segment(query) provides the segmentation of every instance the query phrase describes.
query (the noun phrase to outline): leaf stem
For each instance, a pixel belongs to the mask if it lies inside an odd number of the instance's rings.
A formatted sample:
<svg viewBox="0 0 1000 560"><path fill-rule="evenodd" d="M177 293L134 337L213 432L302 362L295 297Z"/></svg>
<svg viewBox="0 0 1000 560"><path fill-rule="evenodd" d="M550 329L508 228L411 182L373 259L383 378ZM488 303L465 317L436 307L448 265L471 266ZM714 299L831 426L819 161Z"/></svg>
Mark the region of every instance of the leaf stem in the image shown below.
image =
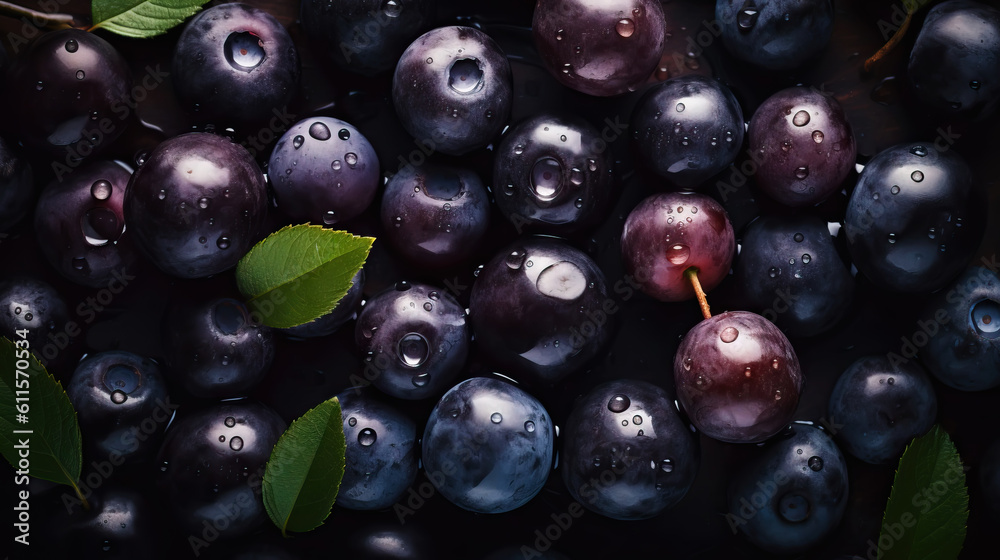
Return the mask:
<svg viewBox="0 0 1000 560"><path fill-rule="evenodd" d="M75 481L72 486L78 498L82 504L85 510L90 510L90 505L86 498L82 493L78 485Z"/></svg>
<svg viewBox="0 0 1000 560"><path fill-rule="evenodd" d="M706 294L698 278L698 267L690 267L684 271L684 274L692 284L702 313L705 319L710 319L712 316L707 300Z"/></svg>
<svg viewBox="0 0 1000 560"><path fill-rule="evenodd" d="M75 27L76 21L74 16L68 14L54 13L47 13L38 11L5 1L0 0L0 14L9 17L17 19L26 18L30 18L35 25L39 25L46 28L59 29L70 28Z"/></svg>
<svg viewBox="0 0 1000 560"><path fill-rule="evenodd" d="M906 34L913 17L918 8L916 3L908 3L906 17L898 29L880 50L865 61L864 68L864 72L870 72L873 66L881 60L898 45Z"/></svg>

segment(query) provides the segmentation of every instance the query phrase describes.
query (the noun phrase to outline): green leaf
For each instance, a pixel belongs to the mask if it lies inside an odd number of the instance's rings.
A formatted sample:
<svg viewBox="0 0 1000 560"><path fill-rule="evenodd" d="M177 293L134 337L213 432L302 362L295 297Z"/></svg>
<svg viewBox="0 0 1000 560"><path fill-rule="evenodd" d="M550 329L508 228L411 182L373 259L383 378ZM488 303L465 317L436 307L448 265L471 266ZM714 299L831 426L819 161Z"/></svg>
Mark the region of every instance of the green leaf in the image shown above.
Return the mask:
<svg viewBox="0 0 1000 560"><path fill-rule="evenodd" d="M123 36L139 38L152 37L164 33L199 11L208 0L93 0L92 9L93 29L102 28Z"/></svg>
<svg viewBox="0 0 1000 560"><path fill-rule="evenodd" d="M339 400L335 396L315 407L293 422L276 443L266 467L263 483L263 500L268 515L286 537L288 531L303 532L316 528L329 516L344 474L346 445Z"/></svg>
<svg viewBox="0 0 1000 560"><path fill-rule="evenodd" d="M60 383L52 377L27 349L23 338L16 338L21 347L5 337L0 337L0 452L16 470L24 448L19 444L26 439L30 475L35 477L70 486L80 494L77 482L80 478L82 463L81 434L75 410ZM15 399L28 397L26 410L21 407L26 403ZM15 433L15 430L31 430L27 434ZM19 422L22 415L28 419L26 423Z"/></svg>
<svg viewBox="0 0 1000 560"><path fill-rule="evenodd" d="M936 425L929 433L913 440L901 457L885 513L878 543L879 560L953 560L958 557L965 539L969 497L962 462L952 441L940 426Z"/></svg>
<svg viewBox="0 0 1000 560"><path fill-rule="evenodd" d="M237 282L240 292L249 299L248 306L259 316L262 323L275 328L288 328L310 322L332 311L351 286L353 277L364 264L375 238L359 237L343 231L334 231L313 225L305 224L286 227L272 234L252 248L239 262L236 269Z"/></svg>

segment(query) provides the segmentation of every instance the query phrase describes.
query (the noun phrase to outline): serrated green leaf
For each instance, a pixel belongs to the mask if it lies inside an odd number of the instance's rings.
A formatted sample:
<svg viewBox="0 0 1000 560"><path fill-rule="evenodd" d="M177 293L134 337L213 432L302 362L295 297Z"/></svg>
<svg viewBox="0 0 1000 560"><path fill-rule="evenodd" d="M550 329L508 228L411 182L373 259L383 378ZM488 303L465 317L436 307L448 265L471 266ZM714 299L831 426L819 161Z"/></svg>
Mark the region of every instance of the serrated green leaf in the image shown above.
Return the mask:
<svg viewBox="0 0 1000 560"><path fill-rule="evenodd" d="M60 383L52 377L30 352L4 337L0 337L0 451L10 464L17 470L21 452L28 452L30 475L35 477L70 486L79 493L78 483L82 466L82 453L81 434L75 410ZM26 410L17 408L26 403L15 399L28 397ZM22 440L27 440L27 450L19 446ZM27 434L15 433L15 430L31 430ZM24 423L18 421L22 414L28 420ZM16 391L28 391L25 395Z"/></svg>
<svg viewBox="0 0 1000 560"><path fill-rule="evenodd" d="M364 264L375 238L359 237L343 231L334 231L314 225L305 224L286 227L272 234L252 248L238 263L236 273L239 290L248 300L247 305L259 316L262 323L275 328L289 328L310 322L332 311L350 288L352 278Z"/></svg>
<svg viewBox="0 0 1000 560"><path fill-rule="evenodd" d="M263 500L268 515L286 537L288 532L305 532L318 527L330 514L344 474L346 445L339 400L335 397L322 403L294 421L276 443L266 467L263 482Z"/></svg>
<svg viewBox="0 0 1000 560"><path fill-rule="evenodd" d="M152 37L164 33L199 11L208 0L93 0L92 9L93 29L102 28L123 36L139 38Z"/></svg>
<svg viewBox="0 0 1000 560"><path fill-rule="evenodd" d="M962 461L952 441L943 429L936 425L929 433L913 440L901 457L884 516L878 547L880 560L953 560L958 557L965 540L969 498Z"/></svg>

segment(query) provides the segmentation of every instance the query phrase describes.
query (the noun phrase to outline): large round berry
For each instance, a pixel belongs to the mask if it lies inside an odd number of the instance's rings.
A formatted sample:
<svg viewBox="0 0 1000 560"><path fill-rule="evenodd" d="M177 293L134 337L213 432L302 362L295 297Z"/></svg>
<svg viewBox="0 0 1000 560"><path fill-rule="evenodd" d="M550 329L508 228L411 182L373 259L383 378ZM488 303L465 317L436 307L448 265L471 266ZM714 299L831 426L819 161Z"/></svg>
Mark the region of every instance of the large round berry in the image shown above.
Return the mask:
<svg viewBox="0 0 1000 560"><path fill-rule="evenodd" d="M735 250L735 238L733 228L723 207L709 197L695 193L660 193L645 199L630 212L626 220L621 239L622 258L627 272L646 294L663 301L684 301L694 297L694 288L685 273L689 268L697 269L700 283L706 291L718 285L728 273Z"/></svg>
<svg viewBox="0 0 1000 560"><path fill-rule="evenodd" d="M381 209L381 220L388 240L402 257L427 267L449 266L462 261L474 253L487 230L490 208L488 194L479 177L474 171L461 168L426 165L420 167L405 166L387 182L383 195Z"/></svg>
<svg viewBox="0 0 1000 560"><path fill-rule="evenodd" d="M111 458L114 464L120 464L118 460L134 460L148 457L158 449L162 434L172 417L175 406L170 402L166 387L158 365L153 361L131 353L122 351L109 351L89 355L78 364L66 389L67 393L79 420L84 442L88 445L88 455L100 460Z"/></svg>
<svg viewBox="0 0 1000 560"><path fill-rule="evenodd" d="M533 498L545 484L552 466L554 434L553 424L547 412L538 400L512 384L492 378L477 377L461 382L446 393L433 409L425 427L422 444L424 470L442 495L457 506L478 513L502 513L518 508Z"/></svg>
<svg viewBox="0 0 1000 560"><path fill-rule="evenodd" d="M855 166L856 144L852 129L841 106L834 98L814 89L801 86L778 91L762 103L752 117L747 131L751 158L757 163L756 184L769 197L787 206L805 206L820 202L841 188L841 184Z"/></svg>
<svg viewBox="0 0 1000 560"><path fill-rule="evenodd" d="M588 508L608 517L625 520L650 518L679 502L693 483L699 462L699 454L696 440L678 414L672 398L661 388L642 381L618 380L602 384L592 390L576 403L566 423L561 462L562 477L571 495ZM603 474L610 470L614 475L608 484Z"/></svg>
<svg viewBox="0 0 1000 560"><path fill-rule="evenodd" d="M114 47L98 35L75 29L65 29L42 34L22 56L18 57L8 73L5 89L9 107L16 108L8 114L11 136L30 148L44 150L58 157L53 163L53 169L59 176L68 173L79 164L80 160L110 145L126 128L134 105L131 99L131 78L127 62Z"/></svg>
<svg viewBox="0 0 1000 560"><path fill-rule="evenodd" d="M30 351L44 364L57 359L72 341L66 331L71 331L75 337L80 334L79 325L70 321L68 307L64 299L54 287L44 281L32 278L17 277L0 283L0 335L12 341L27 340ZM26 336L21 336L18 332L26 332Z"/></svg>
<svg viewBox="0 0 1000 560"><path fill-rule="evenodd" d="M370 205L380 184L380 168L378 158L370 142L352 125L341 120L327 117L314 117L297 122L279 139L269 159L268 170L279 209L295 221L329 225L356 217Z"/></svg>
<svg viewBox="0 0 1000 560"><path fill-rule="evenodd" d="M981 391L1000 386L1000 281L995 270L979 267L972 267L959 276L947 290L943 290L926 305L921 322L922 327L901 350L900 358L912 358L919 349L920 360L939 381L953 388L965 391Z"/></svg>
<svg viewBox="0 0 1000 560"><path fill-rule="evenodd" d="M255 320L242 302L227 297L199 302L182 302L171 307L166 316L163 331L164 335L163 344L167 369L174 378L179 381L188 392L199 398L228 398L244 396L262 380L274 360L273 331Z"/></svg>
<svg viewBox="0 0 1000 560"><path fill-rule="evenodd" d="M767 69L782 70L795 68L822 50L831 39L833 27L834 8L832 0L811 0L801 1L779 0L716 0L715 21L727 50L735 57Z"/></svg>
<svg viewBox="0 0 1000 560"><path fill-rule="evenodd" d="M446 154L459 155L484 147L500 133L509 116L512 99L512 80L510 66L504 53L493 39L481 31L466 26L450 26L432 30L420 36L406 50L398 61L393 78L392 97L399 118L406 130L423 145Z"/></svg>
<svg viewBox="0 0 1000 560"><path fill-rule="evenodd" d="M543 63L554 77L568 87L594 96L611 96L633 91L649 78L661 56L667 27L661 2L653 0L547 0L536 4L532 24L532 33Z"/></svg>
<svg viewBox="0 0 1000 560"><path fill-rule="evenodd" d="M131 174L119 164L100 160L78 170L61 181L53 181L43 190L35 209L35 230L40 246L48 261L65 277L77 283L92 287L104 287L134 261L136 253L130 234L126 234L123 207L125 192Z"/></svg>
<svg viewBox="0 0 1000 560"><path fill-rule="evenodd" d="M929 292L944 286L959 274L978 247L984 233L986 206L985 194L974 181L971 171L963 159L955 151L939 151L922 142L894 146L876 155L864 169L851 196L843 224L850 254L857 268L876 285L903 292Z"/></svg>
<svg viewBox="0 0 1000 560"><path fill-rule="evenodd" d="M140 247L151 261L168 274L185 278L197 278L219 273L234 266L257 240L267 209L267 196L264 178L258 166L245 148L222 137L207 133L189 133L164 141L151 152L144 164L135 171L127 188L124 204L125 221Z"/></svg>
<svg viewBox="0 0 1000 560"><path fill-rule="evenodd" d="M731 91L717 80L696 74L691 74L674 78L653 86L636 105L631 117L634 144L643 161L659 175L682 188L695 188L733 162L743 145L744 129L742 109Z"/></svg>
<svg viewBox="0 0 1000 560"><path fill-rule="evenodd" d="M994 112L1000 99L1000 84L994 76L1000 75L1000 10L988 4L963 0L950 0L934 6L928 13L910 54L907 76L917 96L930 107L942 112L968 118L986 118Z"/></svg>
<svg viewBox="0 0 1000 560"><path fill-rule="evenodd" d="M300 3L300 20L304 30L310 39L317 41L336 64L345 69L367 75L374 75L392 69L404 50L422 30L434 6L433 0L352 0L333 2L326 0L305 0Z"/></svg>
<svg viewBox="0 0 1000 560"><path fill-rule="evenodd" d="M565 233L593 226L606 214L611 203L614 183L612 154L598 131L582 119L545 114L532 117L519 123L506 132L498 147L493 167L493 184L497 194L495 203L520 232L524 227L556 233Z"/></svg>
<svg viewBox="0 0 1000 560"><path fill-rule="evenodd" d="M415 423L392 406L377 400L371 395L352 389L339 394L346 445L345 457L346 467L336 501L340 506L354 510L376 510L390 507L402 497L417 477L417 435Z"/></svg>
<svg viewBox="0 0 1000 560"><path fill-rule="evenodd" d="M768 552L778 555L800 554L818 545L838 527L847 508L849 487L847 466L843 455L830 437L820 428L808 424L794 423L789 430L765 446L761 455L740 470L730 481L727 519L732 529L742 531L750 542Z"/></svg>
<svg viewBox="0 0 1000 560"><path fill-rule="evenodd" d="M286 428L285 422L274 412L262 404L246 400L215 404L180 417L170 427L157 457L159 468L157 484L177 526L203 540L207 534L230 539L244 535L262 524L268 517L260 494L266 464L277 441Z"/></svg>
<svg viewBox="0 0 1000 560"><path fill-rule="evenodd" d="M849 311L854 292L854 279L837 251L827 223L818 217L802 214L791 216L762 216L750 224L745 231L735 269L747 297L748 306L776 324L791 337L808 337L827 331L839 322Z"/></svg>
<svg viewBox="0 0 1000 560"><path fill-rule="evenodd" d="M535 382L552 383L582 369L611 338L613 313L619 309L609 297L604 275L593 260L581 251L557 239L545 237L528 237L520 239L499 252L480 272L472 288L469 310L476 343L486 354L518 376L523 374Z"/></svg>
<svg viewBox="0 0 1000 560"><path fill-rule="evenodd" d="M0 137L0 233L9 230L25 215L30 211L33 198L34 188L32 167L24 160L23 155L4 139Z"/></svg>
<svg viewBox="0 0 1000 560"><path fill-rule="evenodd" d="M708 437L728 442L758 442L770 437L787 425L796 409L803 382L799 361L789 341L775 325L759 315L742 311L723 313L701 321L685 335L674 358L673 369L679 402L697 428Z"/></svg>
<svg viewBox="0 0 1000 560"><path fill-rule="evenodd" d="M198 119L223 124L256 123L271 117L275 111L283 111L296 91L300 70L299 56L289 34L276 19L265 11L242 3L226 3L204 10L189 21L177 41L172 63L172 79L177 96L186 109L195 113Z"/></svg>
<svg viewBox="0 0 1000 560"><path fill-rule="evenodd" d="M839 427L835 436L846 452L868 463L894 465L913 438L924 435L936 421L937 401L930 379L919 364L912 361L880 355L860 358L851 364L839 377L829 399L828 418Z"/></svg>
<svg viewBox="0 0 1000 560"><path fill-rule="evenodd" d="M420 399L437 394L450 385L465 363L469 348L469 336L465 311L450 293L428 285L399 282L366 302L356 323L355 338L359 350L366 355L365 375L378 389L397 398Z"/></svg>

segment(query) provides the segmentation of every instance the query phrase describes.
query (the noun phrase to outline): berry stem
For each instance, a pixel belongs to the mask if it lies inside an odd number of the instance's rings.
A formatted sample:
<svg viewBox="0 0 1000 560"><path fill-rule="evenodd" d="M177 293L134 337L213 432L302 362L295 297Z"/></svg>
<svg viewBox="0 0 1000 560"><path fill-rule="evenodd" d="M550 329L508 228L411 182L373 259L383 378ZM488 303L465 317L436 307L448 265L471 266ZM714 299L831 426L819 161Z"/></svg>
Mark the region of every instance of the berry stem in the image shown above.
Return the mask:
<svg viewBox="0 0 1000 560"><path fill-rule="evenodd" d="M684 275L688 278L692 285L699 303L700 308L704 318L708 319L712 317L706 294L698 278L698 267L690 267L685 270Z"/></svg>
<svg viewBox="0 0 1000 560"><path fill-rule="evenodd" d="M870 72L874 65L881 60L892 51L895 46L901 42L907 31L914 15L918 8L918 4L914 2L912 3L907 3L906 17L900 26L893 35L880 50L865 61L864 68L864 72Z"/></svg>
<svg viewBox="0 0 1000 560"><path fill-rule="evenodd" d="M0 15L2 15L16 19L29 18L31 23L39 27L44 27L54 29L62 29L75 27L76 21L73 15L57 13L47 13L34 10L5 1L0 1Z"/></svg>

